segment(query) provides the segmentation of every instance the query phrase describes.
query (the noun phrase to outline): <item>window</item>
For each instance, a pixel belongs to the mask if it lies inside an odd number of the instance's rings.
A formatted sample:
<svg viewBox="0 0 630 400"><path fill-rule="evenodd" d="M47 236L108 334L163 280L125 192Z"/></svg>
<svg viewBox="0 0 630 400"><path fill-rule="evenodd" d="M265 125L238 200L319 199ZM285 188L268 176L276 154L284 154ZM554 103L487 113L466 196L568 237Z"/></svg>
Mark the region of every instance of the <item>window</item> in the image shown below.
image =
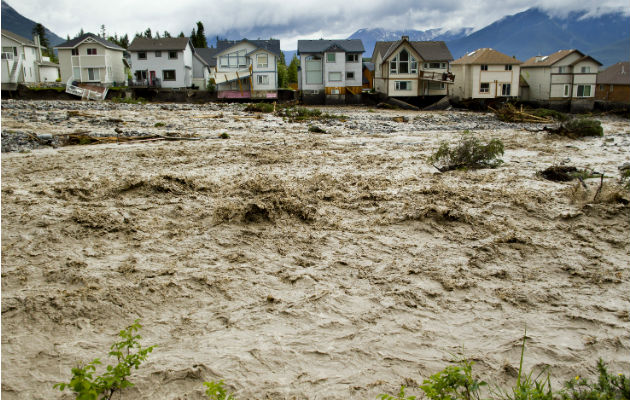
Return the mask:
<svg viewBox="0 0 630 400"><path fill-rule="evenodd" d="M395 81L395 90L411 90L411 81Z"/></svg>
<svg viewBox="0 0 630 400"><path fill-rule="evenodd" d="M441 63L429 63L429 68L434 69L439 69L441 65Z"/></svg>
<svg viewBox="0 0 630 400"><path fill-rule="evenodd" d="M487 71L488 69L488 65L481 65L481 70L483 71Z"/></svg>
<svg viewBox="0 0 630 400"><path fill-rule="evenodd" d="M175 81L176 79L176 71L174 70L163 70L163 80L166 81Z"/></svg>
<svg viewBox="0 0 630 400"><path fill-rule="evenodd" d="M87 55L97 55L97 49L95 48L88 48L87 51Z"/></svg>
<svg viewBox="0 0 630 400"><path fill-rule="evenodd" d="M446 69L447 68L447 64L445 63L441 63L441 67L442 69Z"/></svg>
<svg viewBox="0 0 630 400"><path fill-rule="evenodd" d="M402 50L399 54L399 59L398 72L401 73L409 73L409 54L406 50Z"/></svg>
<svg viewBox="0 0 630 400"><path fill-rule="evenodd" d="M417 61L407 50L403 49L390 63L390 72L393 73L407 74L410 73L417 73L418 64Z"/></svg>
<svg viewBox="0 0 630 400"><path fill-rule="evenodd" d="M2 59L7 59L12 60L14 57L14 47L2 47Z"/></svg>
<svg viewBox="0 0 630 400"><path fill-rule="evenodd" d="M489 93L489 88L490 84L488 83L481 83L479 92L482 93Z"/></svg>
<svg viewBox="0 0 630 400"><path fill-rule="evenodd" d="M310 56L305 59L306 65L306 84L322 84L322 61L320 57L314 56Z"/></svg>
<svg viewBox="0 0 630 400"><path fill-rule="evenodd" d="M346 61L349 62L357 62L359 61L358 54L347 54L346 57Z"/></svg>
<svg viewBox="0 0 630 400"><path fill-rule="evenodd" d="M505 71L511 71L513 67L512 65L505 65Z"/></svg>
<svg viewBox="0 0 630 400"><path fill-rule="evenodd" d="M100 79L100 72L98 68L88 68L88 80L91 81L99 81Z"/></svg>
<svg viewBox="0 0 630 400"><path fill-rule="evenodd" d="M169 54L168 58L171 59L177 59L178 57L177 51L169 51L169 53L167 54Z"/></svg>
<svg viewBox="0 0 630 400"><path fill-rule="evenodd" d="M346 80L354 80L355 78L355 73L353 72L346 72Z"/></svg>
<svg viewBox="0 0 630 400"><path fill-rule="evenodd" d="M145 70L139 70L135 71L135 77L137 81L142 81L147 79L147 71Z"/></svg>
<svg viewBox="0 0 630 400"><path fill-rule="evenodd" d="M80 67L73 67L73 79L76 80L81 80L81 71Z"/></svg>
<svg viewBox="0 0 630 400"><path fill-rule="evenodd" d="M228 67L229 65L229 57L227 56L221 56L220 58L220 62L222 67Z"/></svg>
<svg viewBox="0 0 630 400"><path fill-rule="evenodd" d="M256 58L257 58L257 67L260 68L267 68L268 66L268 55L266 54L258 54Z"/></svg>
<svg viewBox="0 0 630 400"><path fill-rule="evenodd" d="M577 96L580 97L590 97L591 93L591 86L589 85L578 85L577 90Z"/></svg>
<svg viewBox="0 0 630 400"><path fill-rule="evenodd" d="M570 85L566 84L565 83L563 90L563 96L565 97L569 97L570 91Z"/></svg>
<svg viewBox="0 0 630 400"><path fill-rule="evenodd" d="M429 64L428 63L424 63L423 66L424 69L428 69L429 68Z"/></svg>
<svg viewBox="0 0 630 400"><path fill-rule="evenodd" d="M73 48L71 51L71 55L74 56L78 56L79 54L79 50L77 48Z"/></svg>
<svg viewBox="0 0 630 400"><path fill-rule="evenodd" d="M600 84L599 86L599 90L602 91L604 90L604 85Z"/></svg>
<svg viewBox="0 0 630 400"><path fill-rule="evenodd" d="M257 75L257 84L262 85L268 85L269 83L269 79L268 75Z"/></svg>
<svg viewBox="0 0 630 400"><path fill-rule="evenodd" d="M145 60L147 59L147 55L146 52L138 52L138 59L141 60Z"/></svg>
<svg viewBox="0 0 630 400"><path fill-rule="evenodd" d="M327 62L332 62L332 63L336 62L336 53L327 53Z"/></svg>
<svg viewBox="0 0 630 400"><path fill-rule="evenodd" d="M511 84L502 84L502 93L501 91L502 96L511 96Z"/></svg>
<svg viewBox="0 0 630 400"><path fill-rule="evenodd" d="M397 71L397 64L396 59L395 59L390 62L390 73L396 73Z"/></svg>
<svg viewBox="0 0 630 400"><path fill-rule="evenodd" d="M155 51L155 57L161 57L161 51Z"/></svg>
<svg viewBox="0 0 630 400"><path fill-rule="evenodd" d="M558 68L558 73L567 73L568 71L568 67L566 66L562 66Z"/></svg>
<svg viewBox="0 0 630 400"><path fill-rule="evenodd" d="M329 72L329 78L328 80L332 82L339 81L343 80L342 79L342 73L340 72Z"/></svg>
<svg viewBox="0 0 630 400"><path fill-rule="evenodd" d="M590 73L590 67L588 66L585 66L581 67L581 73Z"/></svg>

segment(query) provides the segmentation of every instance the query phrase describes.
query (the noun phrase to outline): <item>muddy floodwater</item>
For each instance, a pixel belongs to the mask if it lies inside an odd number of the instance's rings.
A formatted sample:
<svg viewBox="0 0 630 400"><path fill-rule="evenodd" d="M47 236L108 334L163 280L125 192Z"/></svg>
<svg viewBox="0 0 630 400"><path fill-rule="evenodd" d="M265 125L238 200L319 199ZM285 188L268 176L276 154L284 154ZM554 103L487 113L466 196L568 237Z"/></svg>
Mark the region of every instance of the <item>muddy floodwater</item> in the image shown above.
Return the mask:
<svg viewBox="0 0 630 400"><path fill-rule="evenodd" d="M270 114L246 112L243 105L126 104L3 100L2 106L2 194L2 400L73 398L52 388L54 383L69 380L71 367L98 357L112 364L107 353L119 330L140 318L142 344L159 346L129 379L137 385L122 394L125 399L204 399L203 381L223 379L239 399L374 399L379 393L394 393L402 383L412 387L446 366L459 353L475 361L474 371L486 381L509 384L516 379L523 333L527 327L526 371L550 366L554 388L577 375L593 377L599 356L609 363L611 373L630 371L630 196L618 187L619 167L630 160L630 122L626 119L601 115L604 137L575 140L548 135L542 125L501 123L491 114L459 111L419 112L352 107L322 108L323 112L343 117L323 121L291 122ZM454 144L466 130L484 140L499 138L505 145L504 163L497 169L440 172L426 161L443 140ZM67 133L107 136L177 135L201 139L59 146ZM606 174L599 192L600 178L563 182L546 181L536 173L554 165L570 165ZM326 133L308 132L314 124Z"/></svg>

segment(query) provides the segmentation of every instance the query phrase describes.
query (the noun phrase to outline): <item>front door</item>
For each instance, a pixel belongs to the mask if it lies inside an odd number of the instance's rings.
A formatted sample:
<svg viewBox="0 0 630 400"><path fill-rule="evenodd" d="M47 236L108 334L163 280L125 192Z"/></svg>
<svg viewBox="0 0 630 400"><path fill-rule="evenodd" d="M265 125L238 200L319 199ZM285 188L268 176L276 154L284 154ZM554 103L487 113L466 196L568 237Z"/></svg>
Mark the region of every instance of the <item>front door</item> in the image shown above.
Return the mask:
<svg viewBox="0 0 630 400"><path fill-rule="evenodd" d="M155 85L156 72L154 71L150 71L150 85Z"/></svg>

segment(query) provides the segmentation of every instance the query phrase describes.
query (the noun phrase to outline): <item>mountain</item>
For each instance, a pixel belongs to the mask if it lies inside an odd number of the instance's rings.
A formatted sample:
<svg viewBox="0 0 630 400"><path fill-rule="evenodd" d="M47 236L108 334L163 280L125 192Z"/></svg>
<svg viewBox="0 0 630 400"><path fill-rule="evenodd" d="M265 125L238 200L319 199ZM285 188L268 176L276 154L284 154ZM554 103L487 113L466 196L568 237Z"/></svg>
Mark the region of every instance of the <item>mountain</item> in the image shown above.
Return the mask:
<svg viewBox="0 0 630 400"><path fill-rule="evenodd" d="M472 30L472 28L462 28L456 31L452 31L441 29L433 29L425 31L413 30L387 31L381 28L374 28L372 29L361 29L353 33L348 39L361 39L365 49L364 57L371 57L373 52L374 46L377 41L392 41L399 40L403 35L408 36L411 41L432 41L430 40L441 41L454 40L467 36Z"/></svg>
<svg viewBox="0 0 630 400"><path fill-rule="evenodd" d="M1 18L2 28L31 40L33 37L32 32L33 28L37 23L21 15L6 2L2 0L1 5ZM51 46L53 46L66 41L49 30L45 28L46 36Z"/></svg>
<svg viewBox="0 0 630 400"><path fill-rule="evenodd" d="M467 36L447 41L448 46L455 59L478 48L489 47L524 61L532 56L549 54L562 49L577 49L592 56L606 66L630 58L630 16L619 13L614 13L593 17L587 17L584 12L574 12L563 18L550 16L541 9L533 8L517 14L504 17L488 26Z"/></svg>

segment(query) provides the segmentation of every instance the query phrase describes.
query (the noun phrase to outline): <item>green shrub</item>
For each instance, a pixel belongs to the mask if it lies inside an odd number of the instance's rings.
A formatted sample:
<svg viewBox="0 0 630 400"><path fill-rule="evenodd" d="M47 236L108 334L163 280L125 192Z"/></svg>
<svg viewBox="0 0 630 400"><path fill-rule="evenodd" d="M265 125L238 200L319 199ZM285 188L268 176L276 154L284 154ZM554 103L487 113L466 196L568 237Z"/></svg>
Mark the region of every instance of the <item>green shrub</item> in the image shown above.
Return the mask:
<svg viewBox="0 0 630 400"><path fill-rule="evenodd" d="M379 399L384 400L415 400L417 396L406 396L405 393L405 388L406 388L403 384L400 389L398 394L395 397L388 394L382 394L378 396Z"/></svg>
<svg viewBox="0 0 630 400"><path fill-rule="evenodd" d="M94 377L96 366L102 364L98 358L82 366L80 365L71 369L72 377L68 383L57 383L53 387L63 391L67 388L73 390L78 400L84 400L111 399L115 393L134 385L127 379L131 374L131 368L137 369L148 356L155 346L144 348L139 344L140 335L135 333L142 327L136 319L135 323L120 331L118 335L121 339L110 347L109 355L116 358L118 362L116 365L108 365L104 374Z"/></svg>
<svg viewBox="0 0 630 400"><path fill-rule="evenodd" d="M218 137L222 139L226 139L230 138L230 135L228 133L224 132L222 133L218 136Z"/></svg>
<svg viewBox="0 0 630 400"><path fill-rule="evenodd" d="M613 400L630 399L630 379L622 373L615 375L610 375L603 360L600 358L597 364L599 375L597 382L591 383L586 379L576 376L576 378L565 383L565 387L560 393L560 400Z"/></svg>
<svg viewBox="0 0 630 400"><path fill-rule="evenodd" d="M207 388L205 394L212 400L237 400L232 394L227 393L227 390L223 386L223 380L216 382L212 381L208 382L204 382L204 384Z"/></svg>
<svg viewBox="0 0 630 400"><path fill-rule="evenodd" d="M464 133L457 144L452 149L446 142L442 142L438 149L427 161L439 170L443 172L449 170L464 169L495 168L504 162L499 157L504 154L504 147L502 142L497 139L493 139L486 144L482 144L479 139L469 134Z"/></svg>
<svg viewBox="0 0 630 400"><path fill-rule="evenodd" d="M154 127L164 127L165 125L166 124L162 122L158 122L156 123L155 123Z"/></svg>
<svg viewBox="0 0 630 400"><path fill-rule="evenodd" d="M568 122L564 125L567 130L574 135L578 137L593 136L603 136L603 129L601 125L600 121L591 119L583 118L575 119Z"/></svg>
<svg viewBox="0 0 630 400"><path fill-rule="evenodd" d="M452 365L424 380L420 388L430 400L480 400L480 387L487 384L473 377L472 372L472 366L474 362L466 360L462 360L456 365Z"/></svg>
<svg viewBox="0 0 630 400"><path fill-rule="evenodd" d="M539 109L535 109L530 112L532 115L544 118L552 118L557 121L565 121L569 118L566 114L555 110L543 108L537 108Z"/></svg>
<svg viewBox="0 0 630 400"><path fill-rule="evenodd" d="M262 102L258 103L254 103L248 104L244 111L253 112L270 113L274 112L274 105L270 103L267 103Z"/></svg>

